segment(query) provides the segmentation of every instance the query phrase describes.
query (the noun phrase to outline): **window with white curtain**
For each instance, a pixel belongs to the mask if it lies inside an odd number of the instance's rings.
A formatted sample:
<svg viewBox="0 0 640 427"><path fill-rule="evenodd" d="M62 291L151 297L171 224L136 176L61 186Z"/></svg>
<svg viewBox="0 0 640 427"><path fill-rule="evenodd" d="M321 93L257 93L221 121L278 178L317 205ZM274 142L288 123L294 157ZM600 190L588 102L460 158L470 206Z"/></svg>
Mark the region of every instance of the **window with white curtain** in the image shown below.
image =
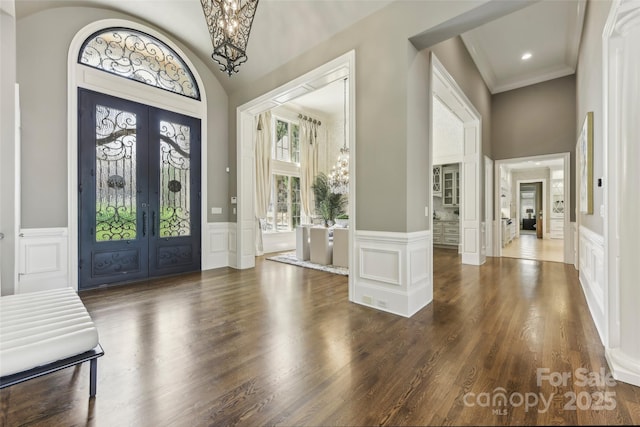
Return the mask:
<svg viewBox="0 0 640 427"><path fill-rule="evenodd" d="M264 224L265 231L270 232L285 232L294 230L301 222L300 180L299 176L295 176L278 174L274 174L272 178L271 187L271 196L266 220Z"/></svg>
<svg viewBox="0 0 640 427"><path fill-rule="evenodd" d="M298 123L278 117L273 117L273 131L272 166L271 193L269 206L267 212L267 217L262 226L264 232L289 232L294 230L301 222L300 173L300 128Z"/></svg>
<svg viewBox="0 0 640 427"><path fill-rule="evenodd" d="M272 159L280 161L299 164L300 160L300 133L299 124L279 118L273 117L274 125L273 150Z"/></svg>

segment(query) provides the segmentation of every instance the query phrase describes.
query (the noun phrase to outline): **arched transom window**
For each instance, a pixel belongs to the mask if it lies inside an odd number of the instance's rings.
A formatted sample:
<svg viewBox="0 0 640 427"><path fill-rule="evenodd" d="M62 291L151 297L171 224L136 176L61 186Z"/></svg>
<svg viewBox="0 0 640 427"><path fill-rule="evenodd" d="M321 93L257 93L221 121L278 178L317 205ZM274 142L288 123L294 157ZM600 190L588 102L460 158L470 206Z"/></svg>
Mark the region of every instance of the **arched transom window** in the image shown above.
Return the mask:
<svg viewBox="0 0 640 427"><path fill-rule="evenodd" d="M193 74L186 64L174 50L158 39L140 31L127 28L114 27L101 30L90 36L84 43L79 53L78 62L82 64L126 78L137 81L195 99L200 100L200 93Z"/></svg>

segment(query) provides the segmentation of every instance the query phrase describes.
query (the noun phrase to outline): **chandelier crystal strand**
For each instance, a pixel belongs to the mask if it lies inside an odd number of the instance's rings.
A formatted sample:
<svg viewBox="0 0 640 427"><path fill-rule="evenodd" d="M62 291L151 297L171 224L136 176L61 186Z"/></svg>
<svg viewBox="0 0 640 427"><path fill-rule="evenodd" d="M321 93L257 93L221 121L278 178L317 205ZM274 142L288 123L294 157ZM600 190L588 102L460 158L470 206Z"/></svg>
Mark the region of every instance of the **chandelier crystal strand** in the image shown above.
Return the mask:
<svg viewBox="0 0 640 427"><path fill-rule="evenodd" d="M212 59L220 65L220 69L230 76L238 71L238 67L247 60L246 50L253 20L259 0L200 0L213 46Z"/></svg>
<svg viewBox="0 0 640 427"><path fill-rule="evenodd" d="M346 144L347 140L346 122L347 86L347 80L345 77L344 82L344 95L343 118L343 146L340 150L340 154L336 163L333 167L328 178L330 187L332 192L338 194L348 194L349 190L349 149Z"/></svg>

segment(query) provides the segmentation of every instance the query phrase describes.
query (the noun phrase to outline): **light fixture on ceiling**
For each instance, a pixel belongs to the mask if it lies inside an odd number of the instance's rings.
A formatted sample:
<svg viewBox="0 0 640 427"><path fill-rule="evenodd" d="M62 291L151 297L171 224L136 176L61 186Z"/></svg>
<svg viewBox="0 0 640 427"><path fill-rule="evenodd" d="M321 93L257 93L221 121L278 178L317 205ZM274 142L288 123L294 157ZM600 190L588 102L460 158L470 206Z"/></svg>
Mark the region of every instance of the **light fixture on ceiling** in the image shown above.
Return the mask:
<svg viewBox="0 0 640 427"><path fill-rule="evenodd" d="M200 0L213 46L212 59L220 65L221 71L225 72L230 76L238 71L238 67L247 60L246 50L253 20L259 0Z"/></svg>
<svg viewBox="0 0 640 427"><path fill-rule="evenodd" d="M525 52L521 57L522 60L529 60L532 56L533 55L529 52Z"/></svg>
<svg viewBox="0 0 640 427"><path fill-rule="evenodd" d="M347 96L347 77L344 80L344 93L343 116L343 146L340 150L337 162L333 167L328 177L329 184L332 192L338 194L348 194L349 190L349 149L347 146L347 133L346 118Z"/></svg>

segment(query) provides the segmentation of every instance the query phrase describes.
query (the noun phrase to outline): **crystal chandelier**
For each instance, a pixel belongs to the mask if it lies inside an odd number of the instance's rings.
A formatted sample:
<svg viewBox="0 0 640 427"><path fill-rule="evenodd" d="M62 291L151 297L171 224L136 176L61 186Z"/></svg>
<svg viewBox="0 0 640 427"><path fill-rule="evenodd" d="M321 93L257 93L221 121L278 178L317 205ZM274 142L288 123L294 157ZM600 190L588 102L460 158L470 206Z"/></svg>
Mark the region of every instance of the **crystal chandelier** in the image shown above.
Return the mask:
<svg viewBox="0 0 640 427"><path fill-rule="evenodd" d="M240 65L247 61L246 50L252 24L259 0L200 0L203 10L213 46L212 59L220 65L220 69L228 74L237 73Z"/></svg>
<svg viewBox="0 0 640 427"><path fill-rule="evenodd" d="M344 82L344 95L343 118L343 146L340 150L337 162L333 167L328 177L329 184L332 192L338 194L348 194L349 190L349 149L346 144L347 140L346 127L346 106L347 100L346 96L347 84L347 80L345 77Z"/></svg>

